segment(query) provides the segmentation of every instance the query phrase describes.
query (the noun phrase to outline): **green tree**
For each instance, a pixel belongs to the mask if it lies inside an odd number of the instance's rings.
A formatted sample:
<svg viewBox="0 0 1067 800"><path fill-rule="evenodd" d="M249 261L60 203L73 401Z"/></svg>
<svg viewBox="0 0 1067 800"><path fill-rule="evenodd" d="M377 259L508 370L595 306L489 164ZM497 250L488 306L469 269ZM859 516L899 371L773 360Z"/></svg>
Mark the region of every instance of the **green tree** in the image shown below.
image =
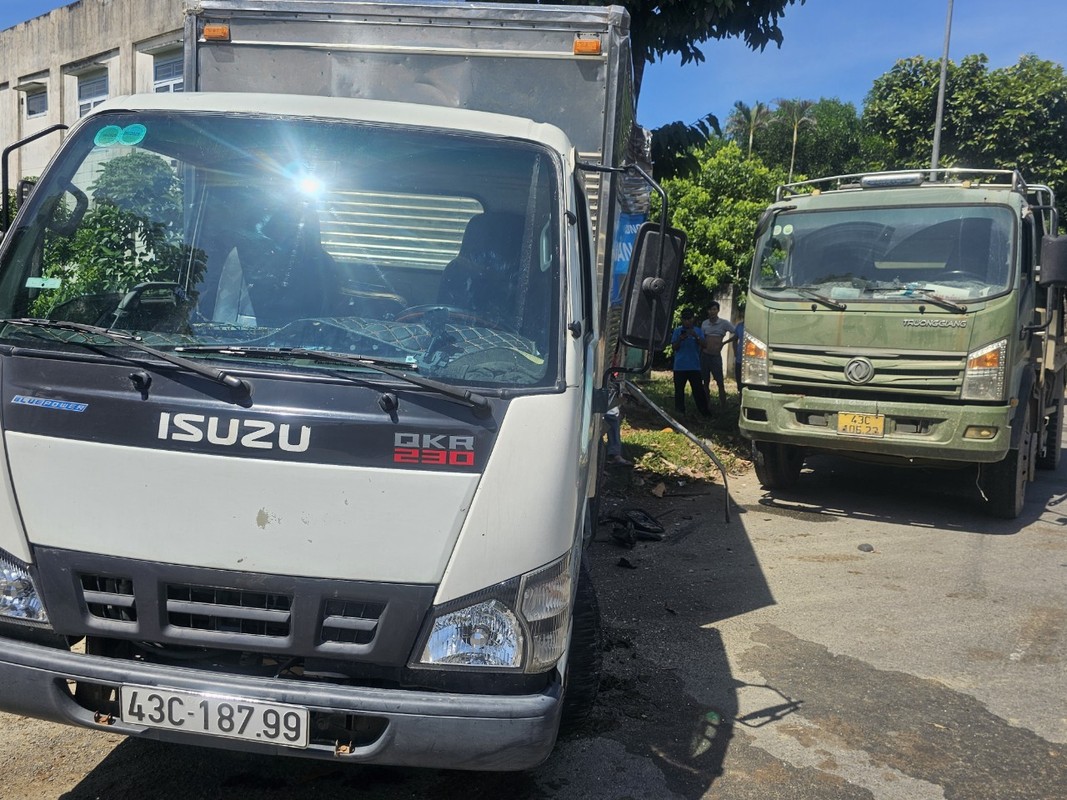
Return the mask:
<svg viewBox="0 0 1067 800"><path fill-rule="evenodd" d="M802 99L784 99L780 98L775 101L777 107L774 118L775 122L785 125L791 132L791 146L787 181L792 181L794 170L800 128L804 126L813 127L817 124L811 112L815 101Z"/></svg>
<svg viewBox="0 0 1067 800"><path fill-rule="evenodd" d="M657 178L664 178L682 174L688 174L697 168L696 151L707 142L721 133L718 120L714 115L709 114L696 122L689 124L679 121L667 124L652 132L651 154Z"/></svg>
<svg viewBox="0 0 1067 800"><path fill-rule="evenodd" d="M90 188L92 203L80 220L73 220L73 232L49 232L45 247L43 276L61 279L61 288L36 300L32 312L43 317L55 306L78 296L127 292L138 284L150 281L175 280L190 260L190 249L182 243L179 223L181 210L177 176L166 160L138 150L105 162L96 181Z"/></svg>
<svg viewBox="0 0 1067 800"><path fill-rule="evenodd" d="M699 168L691 176L674 178L664 182L672 211L672 224L686 232L689 241L686 258L687 269L680 284L679 305L702 306L718 287L733 283L740 298L747 289L749 269L752 261L756 223L762 211L773 199L775 187L784 181L785 173L780 169L767 168L758 158L747 158L737 143L712 140L696 153Z"/></svg>
<svg viewBox="0 0 1067 800"><path fill-rule="evenodd" d="M1062 217L1067 197L1067 76L1062 65L1029 55L1023 56L1016 65L989 71L985 55L977 54L947 65L946 91L939 166L1006 169L1018 169L1028 181L1050 184L1058 198ZM876 80L866 99L863 120L867 148L880 147L883 159L878 166L903 169L929 167L939 78L939 61L916 57L902 60Z"/></svg>
<svg viewBox="0 0 1067 800"><path fill-rule="evenodd" d="M799 175L814 177L844 174L864 170L868 166L861 160L862 134L860 118L854 105L835 98L822 98L810 106L806 114L815 122L806 128L797 141L796 151L793 159L792 123L788 121L779 124L766 126L758 132L755 142L755 151L767 165L779 165L788 170L789 161L794 160L793 177Z"/></svg>
<svg viewBox="0 0 1067 800"><path fill-rule="evenodd" d="M726 128L727 137L737 142L747 141L746 157L752 157L755 134L767 126L771 118L770 108L764 102L757 102L751 106L739 100L734 103L733 110L728 118Z"/></svg>

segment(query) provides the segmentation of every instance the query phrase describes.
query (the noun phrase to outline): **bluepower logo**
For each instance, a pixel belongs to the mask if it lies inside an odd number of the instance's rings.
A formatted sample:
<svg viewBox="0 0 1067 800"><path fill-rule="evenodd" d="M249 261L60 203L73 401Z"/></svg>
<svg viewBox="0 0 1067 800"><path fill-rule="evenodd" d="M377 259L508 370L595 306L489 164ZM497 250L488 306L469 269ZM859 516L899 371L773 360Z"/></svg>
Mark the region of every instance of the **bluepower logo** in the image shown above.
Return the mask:
<svg viewBox="0 0 1067 800"><path fill-rule="evenodd" d="M268 450L276 449L296 453L308 451L312 430L308 425L297 428L287 423L276 425L273 421L253 419L223 419L219 417L188 413L171 414L163 411L160 415L157 439L193 443L206 442L210 444L227 447L237 446L246 448Z"/></svg>
<svg viewBox="0 0 1067 800"><path fill-rule="evenodd" d="M46 398L34 397L20 395L16 395L11 399L14 404L24 405L54 410L77 412L83 412L88 408L88 404L50 399Z"/></svg>

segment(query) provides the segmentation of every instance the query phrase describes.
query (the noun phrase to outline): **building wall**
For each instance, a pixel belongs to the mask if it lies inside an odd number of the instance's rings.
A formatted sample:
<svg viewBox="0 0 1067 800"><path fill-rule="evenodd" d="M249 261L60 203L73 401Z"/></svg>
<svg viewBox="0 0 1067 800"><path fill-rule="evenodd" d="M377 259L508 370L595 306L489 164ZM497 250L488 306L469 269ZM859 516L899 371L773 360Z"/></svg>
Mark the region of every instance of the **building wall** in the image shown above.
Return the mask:
<svg viewBox="0 0 1067 800"><path fill-rule="evenodd" d="M58 123L73 124L93 98L79 98L79 90L101 89L105 77L107 98L155 90L155 64L180 55L185 11L191 0L79 0L73 3L0 32L0 116L0 148ZM62 133L52 133L12 153L8 166L12 183L20 177L40 174L61 141ZM27 113L40 108L42 91L46 98L47 110L36 114Z"/></svg>

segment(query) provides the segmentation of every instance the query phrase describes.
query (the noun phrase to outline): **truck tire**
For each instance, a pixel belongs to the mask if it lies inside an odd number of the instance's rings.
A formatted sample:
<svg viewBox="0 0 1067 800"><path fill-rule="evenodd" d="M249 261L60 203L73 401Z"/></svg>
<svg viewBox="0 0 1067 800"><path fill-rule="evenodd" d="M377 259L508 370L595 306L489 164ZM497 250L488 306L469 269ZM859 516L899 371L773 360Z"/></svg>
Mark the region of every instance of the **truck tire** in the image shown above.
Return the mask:
<svg viewBox="0 0 1067 800"><path fill-rule="evenodd" d="M1047 417L1043 447L1036 460L1037 468L1048 470L1055 470L1059 465L1061 458L1064 398L1064 373L1061 369L1051 385L1052 389L1051 404L1054 409Z"/></svg>
<svg viewBox="0 0 1067 800"><path fill-rule="evenodd" d="M1034 461L1032 457L1034 452L1035 436L1033 429L1033 402L1027 402L1025 406L1022 435L1018 447L1010 450L1002 461L982 466L980 485L987 499L989 514L1004 519L1016 519L1020 514L1024 505L1026 489Z"/></svg>
<svg viewBox="0 0 1067 800"><path fill-rule="evenodd" d="M754 460L756 475L762 486L768 489L788 490L794 488L798 480L804 460L803 451L797 446L777 443L758 442L754 444Z"/></svg>
<svg viewBox="0 0 1067 800"><path fill-rule="evenodd" d="M593 709L599 688L602 660L602 636L599 605L593 584L584 562L579 569L570 645L565 678L560 733L564 735L578 731L588 719Z"/></svg>

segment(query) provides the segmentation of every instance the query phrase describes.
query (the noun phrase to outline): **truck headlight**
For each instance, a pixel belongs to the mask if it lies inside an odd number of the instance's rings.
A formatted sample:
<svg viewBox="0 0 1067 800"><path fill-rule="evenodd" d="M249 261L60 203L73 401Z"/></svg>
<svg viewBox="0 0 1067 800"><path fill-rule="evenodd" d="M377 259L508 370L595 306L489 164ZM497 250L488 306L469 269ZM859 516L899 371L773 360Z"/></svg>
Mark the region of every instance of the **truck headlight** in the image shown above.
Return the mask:
<svg viewBox="0 0 1067 800"><path fill-rule="evenodd" d="M0 549L0 618L38 625L48 625L48 618L31 575L27 566Z"/></svg>
<svg viewBox="0 0 1067 800"><path fill-rule="evenodd" d="M746 385L769 385L768 349L765 343L746 332L742 352L742 383Z"/></svg>
<svg viewBox="0 0 1067 800"><path fill-rule="evenodd" d="M961 391L961 400L999 400L1003 398L1005 381L1007 338L968 353Z"/></svg>
<svg viewBox="0 0 1067 800"><path fill-rule="evenodd" d="M570 618L573 579L568 555L547 566L452 602L436 609L419 656L411 667L497 668L535 673L550 669L562 655L566 645Z"/></svg>

